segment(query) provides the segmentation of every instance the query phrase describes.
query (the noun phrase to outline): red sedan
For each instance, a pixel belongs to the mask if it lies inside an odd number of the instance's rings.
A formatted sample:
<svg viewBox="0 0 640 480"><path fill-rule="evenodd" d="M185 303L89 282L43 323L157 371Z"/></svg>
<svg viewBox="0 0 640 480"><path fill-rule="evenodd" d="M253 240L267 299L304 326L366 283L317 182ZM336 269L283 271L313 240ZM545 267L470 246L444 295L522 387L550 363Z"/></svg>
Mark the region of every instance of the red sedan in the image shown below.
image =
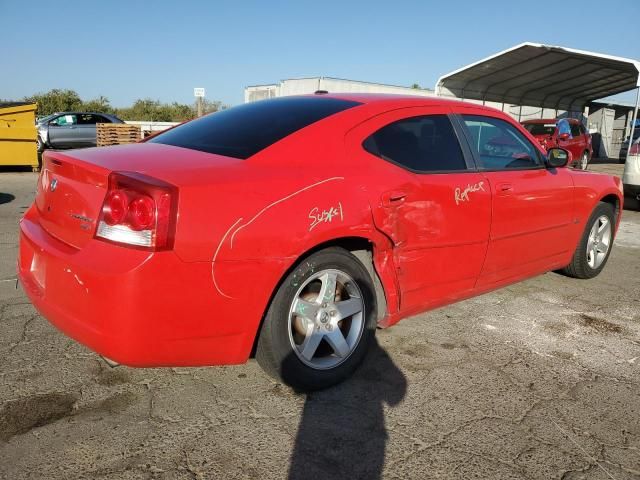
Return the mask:
<svg viewBox="0 0 640 480"><path fill-rule="evenodd" d="M524 121L522 124L538 141L545 150L551 148L560 147L571 152L575 166L585 171L593 153L591 134L586 129L582 123L577 119L569 118L564 118L559 120L547 119L540 119Z"/></svg>
<svg viewBox="0 0 640 480"><path fill-rule="evenodd" d="M508 116L494 109L434 98L344 94L276 98L240 106L189 122L139 144L61 152L45 151L35 201L21 221L18 275L29 297L40 313L66 334L113 361L132 366L188 366L244 363L253 353L268 372L301 389L318 389L334 384L350 375L366 354L377 327L387 327L408 316L477 295L550 270L559 270L578 278L594 278L606 264L620 217L622 194L618 177L566 169L571 154L559 148L544 152L531 135Z"/></svg>

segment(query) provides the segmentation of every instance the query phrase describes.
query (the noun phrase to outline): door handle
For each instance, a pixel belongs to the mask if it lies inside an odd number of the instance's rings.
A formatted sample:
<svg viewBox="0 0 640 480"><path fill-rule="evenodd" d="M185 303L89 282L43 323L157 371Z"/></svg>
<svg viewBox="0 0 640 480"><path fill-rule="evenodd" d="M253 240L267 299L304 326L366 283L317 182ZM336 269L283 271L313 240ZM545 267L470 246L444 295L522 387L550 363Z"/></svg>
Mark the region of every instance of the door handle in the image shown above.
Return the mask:
<svg viewBox="0 0 640 480"><path fill-rule="evenodd" d="M501 183L497 185L497 193L500 195L507 195L513 192L513 185L509 183Z"/></svg>
<svg viewBox="0 0 640 480"><path fill-rule="evenodd" d="M406 192L398 191L392 191L390 192L386 192L382 194L381 200L383 206L391 206L403 203L407 195Z"/></svg>

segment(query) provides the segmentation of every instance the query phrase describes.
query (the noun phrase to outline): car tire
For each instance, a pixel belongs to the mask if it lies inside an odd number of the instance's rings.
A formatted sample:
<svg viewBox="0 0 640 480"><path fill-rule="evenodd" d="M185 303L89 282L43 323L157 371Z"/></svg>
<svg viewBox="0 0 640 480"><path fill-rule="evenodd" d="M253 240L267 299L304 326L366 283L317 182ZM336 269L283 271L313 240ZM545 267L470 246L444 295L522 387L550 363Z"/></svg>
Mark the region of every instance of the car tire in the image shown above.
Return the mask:
<svg viewBox="0 0 640 480"><path fill-rule="evenodd" d="M561 270L561 272L571 277L583 279L588 279L593 278L599 274L606 264L612 248L614 238L615 220L615 212L613 206L604 202L600 202L596 207L590 216L585 229L571 262L568 266Z"/></svg>
<svg viewBox="0 0 640 480"><path fill-rule="evenodd" d="M319 251L300 261L279 286L267 311L258 339L256 351L256 360L267 373L299 391L312 391L326 388L339 383L351 376L364 358L375 337L377 310L373 282L366 268L358 259L345 249L334 247Z"/></svg>
<svg viewBox="0 0 640 480"><path fill-rule="evenodd" d="M584 151L580 159L580 161L578 165L581 170L587 170L589 162L589 155L588 151Z"/></svg>

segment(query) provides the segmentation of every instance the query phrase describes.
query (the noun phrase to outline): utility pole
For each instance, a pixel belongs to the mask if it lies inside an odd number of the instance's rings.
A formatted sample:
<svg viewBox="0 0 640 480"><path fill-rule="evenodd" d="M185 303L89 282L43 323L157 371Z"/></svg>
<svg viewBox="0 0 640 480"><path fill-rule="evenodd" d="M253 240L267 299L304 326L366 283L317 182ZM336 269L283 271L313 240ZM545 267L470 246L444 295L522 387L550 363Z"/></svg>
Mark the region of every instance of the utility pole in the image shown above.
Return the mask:
<svg viewBox="0 0 640 480"><path fill-rule="evenodd" d="M196 99L197 116L200 117L203 115L203 100L205 96L205 89L203 88L194 88L194 95Z"/></svg>

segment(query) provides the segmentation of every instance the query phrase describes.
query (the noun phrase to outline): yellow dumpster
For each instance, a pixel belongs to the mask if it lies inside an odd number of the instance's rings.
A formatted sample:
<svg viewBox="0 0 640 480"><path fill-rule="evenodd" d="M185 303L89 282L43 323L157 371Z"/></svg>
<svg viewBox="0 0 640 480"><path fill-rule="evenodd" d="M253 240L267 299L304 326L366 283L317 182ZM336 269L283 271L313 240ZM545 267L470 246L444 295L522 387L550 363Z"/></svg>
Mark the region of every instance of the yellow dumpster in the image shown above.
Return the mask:
<svg viewBox="0 0 640 480"><path fill-rule="evenodd" d="M35 103L0 103L0 166L32 166L35 172L38 168L37 141L37 132L35 124L35 112L37 107Z"/></svg>

